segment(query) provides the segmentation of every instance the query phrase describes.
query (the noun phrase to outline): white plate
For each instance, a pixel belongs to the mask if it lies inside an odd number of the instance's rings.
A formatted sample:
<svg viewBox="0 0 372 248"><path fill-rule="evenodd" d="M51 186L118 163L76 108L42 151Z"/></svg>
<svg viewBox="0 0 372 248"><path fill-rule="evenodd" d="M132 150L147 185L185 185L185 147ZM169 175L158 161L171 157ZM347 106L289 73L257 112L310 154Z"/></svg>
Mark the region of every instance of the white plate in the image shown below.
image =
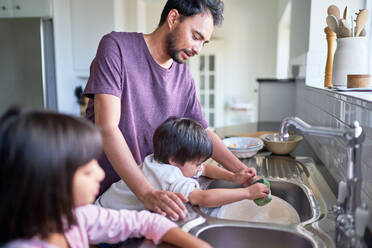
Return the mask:
<svg viewBox="0 0 372 248"><path fill-rule="evenodd" d="M258 206L251 200L243 200L225 205L221 207L217 214L218 218L234 220L256 222L267 223L290 224L296 224L300 223L300 219L298 214L296 210L287 202L276 196L272 196L272 201L267 204L263 206Z"/></svg>
<svg viewBox="0 0 372 248"><path fill-rule="evenodd" d="M263 142L261 139L252 137L232 137L224 139L223 138L223 143L232 151L253 151L260 150L263 146Z"/></svg>

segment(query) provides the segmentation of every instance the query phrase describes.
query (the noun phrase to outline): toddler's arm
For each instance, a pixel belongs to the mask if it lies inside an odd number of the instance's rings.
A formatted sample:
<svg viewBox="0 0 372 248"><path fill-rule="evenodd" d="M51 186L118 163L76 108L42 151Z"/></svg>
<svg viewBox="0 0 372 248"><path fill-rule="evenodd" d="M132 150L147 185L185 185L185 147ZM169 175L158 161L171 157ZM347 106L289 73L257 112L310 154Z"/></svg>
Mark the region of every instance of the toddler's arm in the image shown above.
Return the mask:
<svg viewBox="0 0 372 248"><path fill-rule="evenodd" d="M189 194L189 200L192 204L201 206L210 207L218 207L230 203L246 199L254 200L254 199L267 197L269 190L265 184L257 183L245 188L225 189L220 188L216 189L204 190L196 189Z"/></svg>

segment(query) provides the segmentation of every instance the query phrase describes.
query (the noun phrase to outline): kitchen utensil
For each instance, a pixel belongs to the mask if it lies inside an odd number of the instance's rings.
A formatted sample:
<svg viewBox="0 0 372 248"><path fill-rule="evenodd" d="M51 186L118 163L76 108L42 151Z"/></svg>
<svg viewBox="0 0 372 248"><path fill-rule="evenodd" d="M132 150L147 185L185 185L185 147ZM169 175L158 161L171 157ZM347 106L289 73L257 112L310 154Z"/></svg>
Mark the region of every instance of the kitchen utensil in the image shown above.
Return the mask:
<svg viewBox="0 0 372 248"><path fill-rule="evenodd" d="M303 138L302 136L296 135L289 135L289 137L287 141L281 141L278 134L271 134L267 135L263 135L260 137L264 142L268 150L275 154L283 155L288 154L294 150L298 145Z"/></svg>
<svg viewBox="0 0 372 248"><path fill-rule="evenodd" d="M366 35L366 31L364 27L362 30L363 31L361 31L359 36L361 37L365 37Z"/></svg>
<svg viewBox="0 0 372 248"><path fill-rule="evenodd" d="M335 32L337 35L338 37L338 19L333 15L328 15L326 19L327 24L333 32Z"/></svg>
<svg viewBox="0 0 372 248"><path fill-rule="evenodd" d="M334 54L336 46L336 34L328 27L327 26L324 30L326 34L327 44L328 50L326 64L325 72L325 76L324 87L332 87L332 74L333 62Z"/></svg>
<svg viewBox="0 0 372 248"><path fill-rule="evenodd" d="M351 29L346 19L340 19L338 23L339 24L338 29L338 38L350 37L352 36Z"/></svg>
<svg viewBox="0 0 372 248"><path fill-rule="evenodd" d="M246 133L237 135L237 136L242 137L251 137L258 138L262 135L267 134L273 134L278 132L268 131L258 131L256 132ZM265 150L265 146L263 146L262 150ZM332 30L331 32L334 34Z"/></svg>
<svg viewBox="0 0 372 248"><path fill-rule="evenodd" d="M336 17L336 19L337 21L340 17L340 11L338 7L334 5L330 5L327 10L327 14L330 15L332 15Z"/></svg>
<svg viewBox="0 0 372 248"><path fill-rule="evenodd" d="M239 158L246 158L254 156L257 152L263 148L264 144L262 140L258 138L248 137L232 137L221 140L223 141L223 142L231 152Z"/></svg>
<svg viewBox="0 0 372 248"><path fill-rule="evenodd" d="M237 136L246 137L251 137L258 138L262 135L267 134L273 134L278 132L270 131L256 131L258 132L245 133L237 135Z"/></svg>
<svg viewBox="0 0 372 248"><path fill-rule="evenodd" d="M347 88L370 88L371 86L371 75L369 74L350 74L348 75L347 76Z"/></svg>
<svg viewBox="0 0 372 248"><path fill-rule="evenodd" d="M355 35L356 37L360 35L360 33L363 29L368 20L369 16L369 11L366 9L362 9L357 15L356 20L356 24Z"/></svg>
<svg viewBox="0 0 372 248"><path fill-rule="evenodd" d="M343 19L347 20L348 14L348 12L347 5L344 10L343 17Z"/></svg>
<svg viewBox="0 0 372 248"><path fill-rule="evenodd" d="M272 196L272 200L269 204L262 206L258 206L251 200L243 200L236 202L224 205L218 210L217 217L223 219L254 222L269 223L275 223L284 225L297 224L301 222L299 215L293 206L284 200L276 196Z"/></svg>

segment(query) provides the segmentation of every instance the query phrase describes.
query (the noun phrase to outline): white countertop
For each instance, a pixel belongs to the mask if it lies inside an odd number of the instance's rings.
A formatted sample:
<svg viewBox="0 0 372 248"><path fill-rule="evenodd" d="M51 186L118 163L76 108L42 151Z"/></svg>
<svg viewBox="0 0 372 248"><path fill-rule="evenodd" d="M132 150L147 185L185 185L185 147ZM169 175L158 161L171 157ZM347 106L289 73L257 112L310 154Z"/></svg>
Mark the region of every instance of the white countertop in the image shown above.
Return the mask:
<svg viewBox="0 0 372 248"><path fill-rule="evenodd" d="M340 95L350 96L355 98L370 102L372 103L372 91L340 91L329 89L324 89L330 92L339 94Z"/></svg>

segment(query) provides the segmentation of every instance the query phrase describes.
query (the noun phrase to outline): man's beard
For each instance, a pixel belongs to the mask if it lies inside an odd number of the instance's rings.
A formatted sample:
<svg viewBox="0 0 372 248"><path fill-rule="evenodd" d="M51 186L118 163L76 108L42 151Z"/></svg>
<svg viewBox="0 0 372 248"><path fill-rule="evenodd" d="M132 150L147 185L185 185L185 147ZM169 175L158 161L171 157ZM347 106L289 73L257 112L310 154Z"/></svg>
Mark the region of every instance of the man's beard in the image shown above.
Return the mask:
<svg viewBox="0 0 372 248"><path fill-rule="evenodd" d="M182 64L185 62L179 56L179 55L183 50L176 49L177 37L179 29L178 26L174 31L168 34L166 38L167 52L170 57L175 61L180 64Z"/></svg>

